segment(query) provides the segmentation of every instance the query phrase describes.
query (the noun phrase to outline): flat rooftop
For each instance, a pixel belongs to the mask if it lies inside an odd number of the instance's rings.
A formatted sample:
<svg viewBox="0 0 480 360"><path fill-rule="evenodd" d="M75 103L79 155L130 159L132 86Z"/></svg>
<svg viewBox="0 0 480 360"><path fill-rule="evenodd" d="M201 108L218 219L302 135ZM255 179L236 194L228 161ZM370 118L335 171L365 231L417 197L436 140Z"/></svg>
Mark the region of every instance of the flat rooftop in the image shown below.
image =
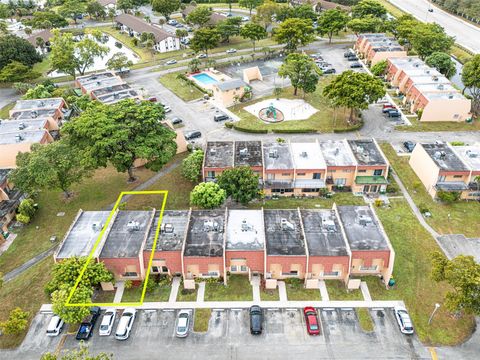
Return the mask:
<svg viewBox="0 0 480 360"><path fill-rule="evenodd" d="M180 251L182 248L183 242L186 235L187 228L189 217L188 218L189 211L185 210L178 211L174 210L165 210L163 214L162 223L156 245L156 251ZM156 211L154 221L148 236L145 249L148 250L152 250L155 236L160 217L160 211Z"/></svg>
<svg viewBox="0 0 480 360"><path fill-rule="evenodd" d="M463 95L455 89L454 91L436 92L424 92L421 94L427 98L427 99L432 100L453 100L466 99L464 95Z"/></svg>
<svg viewBox="0 0 480 360"><path fill-rule="evenodd" d="M316 142L311 143L291 143L291 152L294 160L295 168L301 170L303 169L306 170L326 169L326 163L322 155L319 144Z"/></svg>
<svg viewBox="0 0 480 360"><path fill-rule="evenodd" d="M382 154L376 144L372 139L368 139L364 140L348 140L348 143L358 164L361 165L386 165L386 162Z"/></svg>
<svg viewBox="0 0 480 360"><path fill-rule="evenodd" d="M6 133L19 131L23 130L27 131L36 130L42 130L46 128L47 120L43 119L44 120L30 120L26 121L18 120L0 120L0 133Z"/></svg>
<svg viewBox="0 0 480 360"><path fill-rule="evenodd" d="M234 166L241 166L260 167L263 165L262 152L262 145L261 141L235 141L235 149Z"/></svg>
<svg viewBox="0 0 480 360"><path fill-rule="evenodd" d="M192 210L185 246L185 256L200 257L223 257L223 246L225 226L225 211L219 210Z"/></svg>
<svg viewBox="0 0 480 360"><path fill-rule="evenodd" d="M448 81L444 83L432 82L431 80L428 82L415 82L414 87L419 91L422 93L427 92L455 92L458 90L447 80Z"/></svg>
<svg viewBox="0 0 480 360"><path fill-rule="evenodd" d="M421 143L421 145L426 152L439 168L443 170L450 171L467 171L468 169L466 165L462 161L455 153L446 143L440 142L434 143Z"/></svg>
<svg viewBox="0 0 480 360"><path fill-rule="evenodd" d="M57 109L56 108L54 109L46 109L32 110L16 111L9 117L13 120L30 120L46 118L54 117L56 114Z"/></svg>
<svg viewBox="0 0 480 360"><path fill-rule="evenodd" d="M356 162L355 158L348 144L345 140L330 140L326 141L323 141L319 143L321 151L325 160L326 164L329 166L355 166Z"/></svg>
<svg viewBox="0 0 480 360"><path fill-rule="evenodd" d="M41 141L47 132L48 131L43 129L41 130L32 130L28 131L22 130L18 130L10 132L0 132L0 145L6 145L24 143L37 143Z"/></svg>
<svg viewBox="0 0 480 360"><path fill-rule="evenodd" d="M131 89L130 85L126 83L121 83L115 85L98 88L91 92L97 97L101 97L102 95L111 94L125 90Z"/></svg>
<svg viewBox="0 0 480 360"><path fill-rule="evenodd" d="M88 82L82 84L83 88L89 92L93 90L102 88L106 87L110 87L118 85L125 84L125 81L118 77L114 76L115 77L108 77L101 80L92 81Z"/></svg>
<svg viewBox="0 0 480 360"><path fill-rule="evenodd" d="M111 79L117 77L111 72L101 72L103 73L98 73L77 77L76 81L82 85L83 86L100 81Z"/></svg>
<svg viewBox="0 0 480 360"><path fill-rule="evenodd" d="M0 169L0 185L2 185L7 179L9 174L12 170L13 169Z"/></svg>
<svg viewBox="0 0 480 360"><path fill-rule="evenodd" d="M137 257L141 249L143 243L149 233L154 214L152 211L130 210L119 210L110 229L106 235L105 243L100 254L100 258L130 258Z"/></svg>
<svg viewBox="0 0 480 360"><path fill-rule="evenodd" d="M17 110L41 109L46 109L51 108L55 109L60 107L63 102L63 98L49 98L45 99L41 99L23 100L18 100L12 110L16 111Z"/></svg>
<svg viewBox="0 0 480 360"><path fill-rule="evenodd" d="M300 218L299 214L297 210L264 210L265 231L267 255L279 255L302 256L306 255L305 246L305 242L301 227Z"/></svg>
<svg viewBox="0 0 480 360"><path fill-rule="evenodd" d="M463 162L467 164L473 171L480 171L480 142L474 145L464 146L454 146L453 148L455 152L456 152Z"/></svg>
<svg viewBox="0 0 480 360"><path fill-rule="evenodd" d="M64 240L61 245L56 258L63 259L69 258L74 256L79 257L83 257L88 256L93 249L93 247L99 236L101 231L105 224L110 213L110 211L83 211L74 223L69 232L65 236Z"/></svg>
<svg viewBox="0 0 480 360"><path fill-rule="evenodd" d="M344 256L348 255L346 239L344 237L338 220L335 211L326 209L324 210L301 210L302 221L309 253L310 256Z"/></svg>
<svg viewBox="0 0 480 360"><path fill-rule="evenodd" d="M420 66L425 65L425 64L420 58L416 57L398 57L396 58L389 58L388 61L393 64L398 68L400 69L407 68L417 68Z"/></svg>
<svg viewBox="0 0 480 360"><path fill-rule="evenodd" d="M389 250L387 239L381 230L379 225L371 209L367 206L338 206L338 212L344 228L349 245L352 250Z"/></svg>
<svg viewBox="0 0 480 360"><path fill-rule="evenodd" d="M209 168L225 168L234 166L234 145L232 141L208 141L205 154L204 167Z"/></svg>
<svg viewBox="0 0 480 360"><path fill-rule="evenodd" d="M135 99L140 98L140 97L136 90L129 88L124 90L105 94L101 96L97 96L98 101L99 101L105 104L112 104L125 99Z"/></svg>
<svg viewBox="0 0 480 360"><path fill-rule="evenodd" d="M263 150L264 166L266 170L288 170L293 169L293 162L292 155L290 149L290 145L287 143L270 142L268 143L264 143Z"/></svg>
<svg viewBox="0 0 480 360"><path fill-rule="evenodd" d="M263 251L265 242L265 233L263 219L263 215L261 210L228 210L228 217L227 236L226 245L226 250Z"/></svg>
<svg viewBox="0 0 480 360"><path fill-rule="evenodd" d="M431 78L438 77L438 78L442 77L442 74L435 69L430 67L427 65L420 65L422 66L414 67L410 67L404 68L402 69L407 76L412 79L416 77L430 76Z"/></svg>

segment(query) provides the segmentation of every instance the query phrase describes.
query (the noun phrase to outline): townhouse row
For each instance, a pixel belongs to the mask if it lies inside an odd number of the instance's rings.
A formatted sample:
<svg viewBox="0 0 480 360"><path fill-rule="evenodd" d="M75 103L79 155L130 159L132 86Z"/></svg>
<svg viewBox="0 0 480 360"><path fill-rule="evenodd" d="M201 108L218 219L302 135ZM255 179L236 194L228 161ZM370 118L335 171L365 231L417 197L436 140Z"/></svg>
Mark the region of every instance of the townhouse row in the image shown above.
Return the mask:
<svg viewBox="0 0 480 360"><path fill-rule="evenodd" d="M394 250L372 206L335 206L331 209L302 210L298 209L282 210L168 210L164 212L157 241L154 249L155 236L160 220L160 212L154 209L147 211L118 210L107 225L108 211L80 211L53 257L56 262L75 256L89 256L104 226L107 226L93 255L96 261L103 262L117 279L139 281L145 278L146 272L182 276L186 281L197 278L222 277L227 281L225 274L263 275L267 279L274 281L278 279L297 278L313 281L323 279L336 279L347 282L350 276L376 275L382 278L386 284L391 277L394 260ZM148 270L148 263L153 250L153 265Z"/></svg>
<svg viewBox="0 0 480 360"><path fill-rule="evenodd" d="M291 196L315 196L321 194L325 191L351 191L357 194L385 192L388 182L389 162L374 139L333 141L335 140L296 143L292 142L232 141L207 141L203 166L203 181L214 181L224 170L240 166L249 166L258 176L266 196L280 195Z"/></svg>
<svg viewBox="0 0 480 360"><path fill-rule="evenodd" d="M449 79L417 57L413 56L407 56L406 50L392 38L388 37L384 34L360 34L354 47L360 57L364 59L366 63L373 66L380 61L387 60L386 80L403 96L402 102L411 113L417 113L421 122L447 121L456 122L463 122L471 119L471 100L467 98L451 83Z"/></svg>
<svg viewBox="0 0 480 360"><path fill-rule="evenodd" d="M480 142L472 145L451 146L451 144L437 141L433 143L418 143L415 147L410 157L409 164L425 187L427 191L433 198L437 197L439 191L459 193L460 199L469 200L480 200Z"/></svg>

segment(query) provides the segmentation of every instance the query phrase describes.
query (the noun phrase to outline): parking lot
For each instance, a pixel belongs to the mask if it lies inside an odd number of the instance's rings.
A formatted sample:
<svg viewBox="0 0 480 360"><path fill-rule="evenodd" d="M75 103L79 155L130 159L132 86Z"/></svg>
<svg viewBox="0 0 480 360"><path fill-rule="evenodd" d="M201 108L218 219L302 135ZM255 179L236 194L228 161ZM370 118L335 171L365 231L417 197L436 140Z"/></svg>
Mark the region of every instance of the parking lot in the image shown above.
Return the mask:
<svg viewBox="0 0 480 360"><path fill-rule="evenodd" d="M177 312L164 310L139 311L129 339L125 341L115 340L114 336L98 337L99 322L95 327L94 335L88 342L93 353L101 352L114 353L114 359L149 359L154 358L199 359L310 359L314 357L318 359L350 359L354 358L383 359L411 359L430 358L427 351L419 342L416 336L405 336L400 333L391 309L380 309L370 310L376 329L370 333L364 332L360 327L356 312L352 309L335 309L318 309L321 322L321 336L309 336L306 331L305 322L301 309L264 309L264 330L261 336L251 336L249 330L249 316L247 310L213 310L207 333L203 334L191 332L188 337L183 339L175 337L175 321ZM39 314L34 320L26 339L14 356L26 359L38 359L41 352L75 348L78 344L74 334L50 338L44 334L51 315ZM12 358L12 353L0 353L3 358ZM118 315L114 327L118 324Z"/></svg>

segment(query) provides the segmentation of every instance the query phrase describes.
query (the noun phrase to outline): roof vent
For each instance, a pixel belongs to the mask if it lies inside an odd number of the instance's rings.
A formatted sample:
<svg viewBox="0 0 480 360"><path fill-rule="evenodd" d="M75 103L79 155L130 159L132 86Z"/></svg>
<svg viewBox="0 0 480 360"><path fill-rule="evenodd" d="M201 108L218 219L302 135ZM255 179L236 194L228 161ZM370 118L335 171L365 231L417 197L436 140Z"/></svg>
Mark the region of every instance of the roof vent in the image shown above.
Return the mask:
<svg viewBox="0 0 480 360"><path fill-rule="evenodd" d="M366 226L373 223L373 219L369 216L365 215L360 215L359 218L359 224L363 226Z"/></svg>
<svg viewBox="0 0 480 360"><path fill-rule="evenodd" d="M440 159L445 159L446 157L446 152L445 151L441 151L440 154Z"/></svg>
<svg viewBox="0 0 480 360"><path fill-rule="evenodd" d="M339 154L339 150L338 146L335 150L334 154L337 155Z"/></svg>
<svg viewBox="0 0 480 360"><path fill-rule="evenodd" d="M246 219L243 219L241 225L241 231L244 232L250 231L253 228L248 224Z"/></svg>
<svg viewBox="0 0 480 360"><path fill-rule="evenodd" d="M34 110L35 111L31 111L30 116L31 114L31 118L36 118L38 116L38 112Z"/></svg>
<svg viewBox="0 0 480 360"><path fill-rule="evenodd" d="M100 231L103 227L103 224L99 221L97 221L92 223L92 230L94 230L96 232Z"/></svg>
<svg viewBox="0 0 480 360"><path fill-rule="evenodd" d="M26 128L26 124L22 122L23 123L20 123L18 127L20 131L21 130L22 130Z"/></svg>
<svg viewBox="0 0 480 360"><path fill-rule="evenodd" d="M40 108L41 107L45 106L45 102L44 101L40 101L39 104Z"/></svg>
<svg viewBox="0 0 480 360"><path fill-rule="evenodd" d="M440 81L439 80L438 76L432 76L432 80L436 82Z"/></svg>
<svg viewBox="0 0 480 360"><path fill-rule="evenodd" d="M469 158L475 158L479 157L479 153L475 151L469 150L467 150L466 153Z"/></svg>
<svg viewBox="0 0 480 360"><path fill-rule="evenodd" d="M294 231L295 229L295 225L288 221L287 219L283 218L281 220L281 227L283 231Z"/></svg>
<svg viewBox="0 0 480 360"><path fill-rule="evenodd" d="M437 86L438 90L443 90L444 89L444 85L442 84L440 84Z"/></svg>
<svg viewBox="0 0 480 360"><path fill-rule="evenodd" d="M100 86L101 84L100 80L99 82L98 80L96 83L97 86Z"/></svg>
<svg viewBox="0 0 480 360"><path fill-rule="evenodd" d="M453 94L449 94L448 97L449 99L453 99L454 97L454 95Z"/></svg>
<svg viewBox="0 0 480 360"><path fill-rule="evenodd" d="M118 99L119 98L119 94L118 93L114 93L113 96L114 99Z"/></svg>
<svg viewBox="0 0 480 360"><path fill-rule="evenodd" d="M240 149L239 152L240 156L244 157L248 156L248 148L242 148L244 149Z"/></svg>
<svg viewBox="0 0 480 360"><path fill-rule="evenodd" d="M308 156L307 152L303 151L304 152L301 152L300 156L304 158L307 158Z"/></svg>
<svg viewBox="0 0 480 360"><path fill-rule="evenodd" d="M219 223L213 220L204 220L203 226L203 230L204 232L217 231L219 230Z"/></svg>
<svg viewBox="0 0 480 360"><path fill-rule="evenodd" d="M138 221L132 221L134 220L127 222L127 230L130 232L136 231L140 230L140 225Z"/></svg>
<svg viewBox="0 0 480 360"><path fill-rule="evenodd" d="M334 221L330 219L326 219L322 220L323 229L326 230L328 232L336 232L336 226Z"/></svg>
<svg viewBox="0 0 480 360"><path fill-rule="evenodd" d="M167 223L162 223L161 228L161 232L164 233L172 233L174 232L174 228L173 224Z"/></svg>
<svg viewBox="0 0 480 360"><path fill-rule="evenodd" d="M217 152L216 148L213 148L213 146L210 150L210 154L213 155L215 155Z"/></svg>
<svg viewBox="0 0 480 360"><path fill-rule="evenodd" d="M15 138L17 142L21 142L23 139L24 141L24 139L23 135L19 134L18 133L15 137Z"/></svg>
<svg viewBox="0 0 480 360"><path fill-rule="evenodd" d="M269 158L278 158L279 156L278 157L278 153L277 149L270 149L269 152Z"/></svg>

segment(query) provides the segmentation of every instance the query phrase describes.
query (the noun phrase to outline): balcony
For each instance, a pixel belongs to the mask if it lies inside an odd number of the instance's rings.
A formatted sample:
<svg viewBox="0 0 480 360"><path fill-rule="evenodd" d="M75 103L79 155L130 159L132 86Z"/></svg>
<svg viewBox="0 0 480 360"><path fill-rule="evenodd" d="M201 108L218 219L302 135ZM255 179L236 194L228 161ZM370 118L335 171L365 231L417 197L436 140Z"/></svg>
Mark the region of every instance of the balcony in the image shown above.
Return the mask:
<svg viewBox="0 0 480 360"><path fill-rule="evenodd" d="M460 191L467 190L469 189L469 185L463 182L459 181L446 181L444 182L436 182L438 183L434 186L437 190L448 191Z"/></svg>
<svg viewBox="0 0 480 360"><path fill-rule="evenodd" d="M294 183L293 180L275 180L270 179L263 182L266 188L273 189L279 189L292 188L294 187Z"/></svg>
<svg viewBox="0 0 480 360"><path fill-rule="evenodd" d="M372 176L357 176L355 179L355 183L358 185L384 185L388 184L388 182L384 176L374 175Z"/></svg>
<svg viewBox="0 0 480 360"><path fill-rule="evenodd" d="M309 188L324 188L326 187L325 182L323 179L299 179L294 181L294 183L293 187L296 188L304 189Z"/></svg>

